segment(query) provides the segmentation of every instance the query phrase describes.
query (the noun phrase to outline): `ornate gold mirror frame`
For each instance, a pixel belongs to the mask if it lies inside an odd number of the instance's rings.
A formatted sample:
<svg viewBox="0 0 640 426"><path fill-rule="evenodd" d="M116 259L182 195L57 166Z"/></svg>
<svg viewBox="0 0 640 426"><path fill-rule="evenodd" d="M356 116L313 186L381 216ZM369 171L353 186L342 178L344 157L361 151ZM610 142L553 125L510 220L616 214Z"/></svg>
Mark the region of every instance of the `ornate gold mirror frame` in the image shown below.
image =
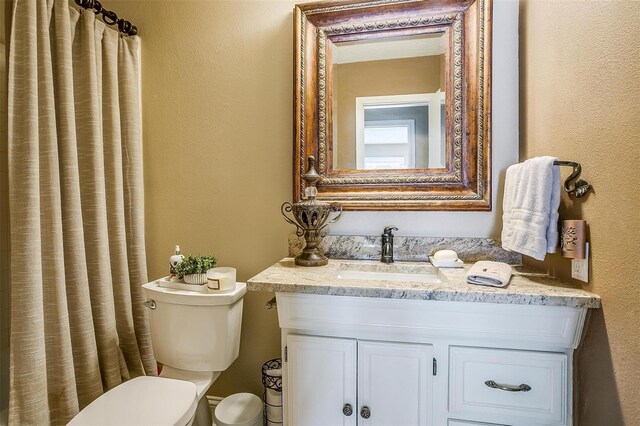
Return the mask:
<svg viewBox="0 0 640 426"><path fill-rule="evenodd" d="M318 184L318 199L342 204L344 210L491 210L491 152L490 148L491 96L491 0L421 0L415 1L387 0L355 1L349 0L301 4L295 7L294 102L295 107L294 128L294 201L303 198L305 184L303 178L307 156L316 156L321 180ZM446 46L445 59L445 95L447 100L445 114L446 143L445 148L445 168L390 170L340 170L333 167L332 80L332 44L337 43L423 34L444 33Z"/></svg>

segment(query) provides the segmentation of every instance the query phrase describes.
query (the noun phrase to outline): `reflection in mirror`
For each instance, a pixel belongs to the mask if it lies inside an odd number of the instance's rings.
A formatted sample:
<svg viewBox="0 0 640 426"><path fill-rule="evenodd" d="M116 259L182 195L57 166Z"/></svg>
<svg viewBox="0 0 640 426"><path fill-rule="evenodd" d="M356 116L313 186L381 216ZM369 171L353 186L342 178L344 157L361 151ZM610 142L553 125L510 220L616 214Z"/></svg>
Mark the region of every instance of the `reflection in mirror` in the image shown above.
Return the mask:
<svg viewBox="0 0 640 426"><path fill-rule="evenodd" d="M422 35L331 43L332 62L333 168L339 170L408 169L446 168L445 99L446 38L442 32Z"/></svg>

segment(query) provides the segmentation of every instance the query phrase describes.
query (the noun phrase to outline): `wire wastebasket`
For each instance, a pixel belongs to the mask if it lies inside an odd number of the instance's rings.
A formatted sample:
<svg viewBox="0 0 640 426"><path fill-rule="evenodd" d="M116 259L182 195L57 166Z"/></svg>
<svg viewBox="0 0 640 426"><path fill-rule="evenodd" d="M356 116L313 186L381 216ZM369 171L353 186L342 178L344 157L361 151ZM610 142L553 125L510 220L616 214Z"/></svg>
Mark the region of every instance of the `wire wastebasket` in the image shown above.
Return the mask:
<svg viewBox="0 0 640 426"><path fill-rule="evenodd" d="M275 358L265 362L262 366L262 381L264 388L264 421L266 426L279 426L283 424L282 399L282 358Z"/></svg>

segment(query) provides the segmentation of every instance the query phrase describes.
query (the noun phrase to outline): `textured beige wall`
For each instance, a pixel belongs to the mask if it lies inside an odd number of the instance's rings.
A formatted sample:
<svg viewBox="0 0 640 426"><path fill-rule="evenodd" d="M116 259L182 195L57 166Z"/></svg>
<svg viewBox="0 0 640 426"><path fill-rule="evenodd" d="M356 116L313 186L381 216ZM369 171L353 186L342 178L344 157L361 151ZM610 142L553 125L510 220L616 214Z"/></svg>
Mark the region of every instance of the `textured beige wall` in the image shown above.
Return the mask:
<svg viewBox="0 0 640 426"><path fill-rule="evenodd" d="M187 252L214 252L221 265L237 267L239 280L245 280L287 255L287 238L292 229L280 216L280 203L291 199L292 153L292 1L118 1L110 0L109 7L139 27L142 40L142 80L147 253L150 279L167 273L168 259L176 242ZM215 384L210 393L222 396L241 390L261 394L260 369L263 361L280 355L280 338L276 311L267 311L263 305L273 294L250 292L245 298L240 356Z"/></svg>
<svg viewBox="0 0 640 426"><path fill-rule="evenodd" d="M590 282L582 287L601 295L604 309L593 312L583 344L577 355L578 369L577 425L640 425L640 345L640 271L638 260L640 229L640 136L640 38L637 27L640 22L640 1L552 1L524 0L520 9L521 160L543 154L583 163L583 177L593 185L595 191L585 199L572 201L564 195L560 212L563 219L586 219L590 226L591 255ZM554 254L543 263L533 262L560 277L570 279L570 261Z"/></svg>
<svg viewBox="0 0 640 426"><path fill-rule="evenodd" d="M356 169L356 97L414 94L419 93L433 93L444 88L441 84L441 66L444 55L338 64L334 68L334 89L339 95L336 103L337 111L332 112L338 119L336 135L339 141L336 169Z"/></svg>
<svg viewBox="0 0 640 426"><path fill-rule="evenodd" d="M190 251L213 251L223 264L237 266L240 279L248 278L286 254L286 237L291 229L279 218L279 203L291 198L292 1L110 1L111 7L140 26L143 42L143 94L148 257L150 277L164 275L167 259L175 242ZM563 198L562 216L589 220L593 247L592 282L584 287L603 296L604 309L594 314L578 358L580 369L578 376L580 424L615 424L640 422L637 392L640 368L637 352L640 325L637 262L633 262L637 244L638 222L638 149L638 58L640 54L636 29L640 2L558 2L526 1L521 8L521 82L522 159L545 153L584 163L584 176L595 186L595 193L575 204ZM261 362L280 353L276 314L261 307L269 295L252 293L246 297L241 356L213 387L212 394L223 395L242 390L260 393L259 370ZM569 262L555 256L545 265L558 276L567 277Z"/></svg>
<svg viewBox="0 0 640 426"><path fill-rule="evenodd" d="M7 0L3 0L0 4L0 43L5 43L9 35L5 33L9 25L6 25L6 19L10 17L11 6L11 2Z"/></svg>
<svg viewBox="0 0 640 426"><path fill-rule="evenodd" d="M8 174L7 127L7 78L6 55L8 51L4 42L8 39L9 25L7 21L10 17L12 3L8 1L1 1L0 6L0 425L7 424L8 419L9 373L9 294L10 290L9 271L10 252L9 231Z"/></svg>
<svg viewBox="0 0 640 426"><path fill-rule="evenodd" d="M203 1L169 0L109 0L108 7L139 27L142 41L142 79L146 209L149 278L165 275L168 256L177 242L187 251L213 251L223 264L237 266L240 279L246 279L286 255L286 238L292 230L279 215L279 203L292 198L292 107L293 7L296 1L283 0ZM263 304L270 295L251 293L245 299L241 356L213 387L211 394L224 395L239 391L261 392L259 366L265 360L279 355L279 331L275 312L264 310ZM502 131L495 134L494 173L498 174L506 165L516 160L513 132L513 89L515 62L511 3L507 0L496 0L496 21L502 29L495 63L503 64L493 90L497 95L493 113L504 125ZM351 232L361 232L364 223L377 232L390 222L417 235L432 235L436 232L461 232L460 221L471 224L464 235L495 234L495 213L421 212L417 214L372 212L368 214L350 212L354 220L341 219Z"/></svg>
<svg viewBox="0 0 640 426"><path fill-rule="evenodd" d="M8 404L9 351L9 295L10 291L9 282L10 270L9 213L8 190L7 109L7 71L5 57L6 46L0 41L0 424L6 424L6 419ZM0 26L4 27L4 22L0 16ZM4 28L0 28L0 34L4 34ZM0 4L0 10L4 6Z"/></svg>

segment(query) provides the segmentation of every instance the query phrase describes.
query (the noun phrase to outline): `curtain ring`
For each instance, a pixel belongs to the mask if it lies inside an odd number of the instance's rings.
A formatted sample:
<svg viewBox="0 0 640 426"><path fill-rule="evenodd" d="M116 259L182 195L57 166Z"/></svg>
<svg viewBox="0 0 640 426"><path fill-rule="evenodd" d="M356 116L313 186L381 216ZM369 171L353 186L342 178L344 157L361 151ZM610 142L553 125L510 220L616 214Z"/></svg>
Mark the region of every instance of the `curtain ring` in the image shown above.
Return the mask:
<svg viewBox="0 0 640 426"><path fill-rule="evenodd" d="M101 13L103 8L102 4L98 0L94 0L93 3L93 10L95 14L99 14Z"/></svg>
<svg viewBox="0 0 640 426"><path fill-rule="evenodd" d="M106 10L103 10L102 13L104 22L109 25L113 25L117 23L118 18L115 12Z"/></svg>
<svg viewBox="0 0 640 426"><path fill-rule="evenodd" d="M75 3L79 6L85 9L91 9L93 8L94 0L75 0Z"/></svg>
<svg viewBox="0 0 640 426"><path fill-rule="evenodd" d="M119 19L117 22L117 25L120 32L127 34L131 31L132 24L130 22L123 19Z"/></svg>

